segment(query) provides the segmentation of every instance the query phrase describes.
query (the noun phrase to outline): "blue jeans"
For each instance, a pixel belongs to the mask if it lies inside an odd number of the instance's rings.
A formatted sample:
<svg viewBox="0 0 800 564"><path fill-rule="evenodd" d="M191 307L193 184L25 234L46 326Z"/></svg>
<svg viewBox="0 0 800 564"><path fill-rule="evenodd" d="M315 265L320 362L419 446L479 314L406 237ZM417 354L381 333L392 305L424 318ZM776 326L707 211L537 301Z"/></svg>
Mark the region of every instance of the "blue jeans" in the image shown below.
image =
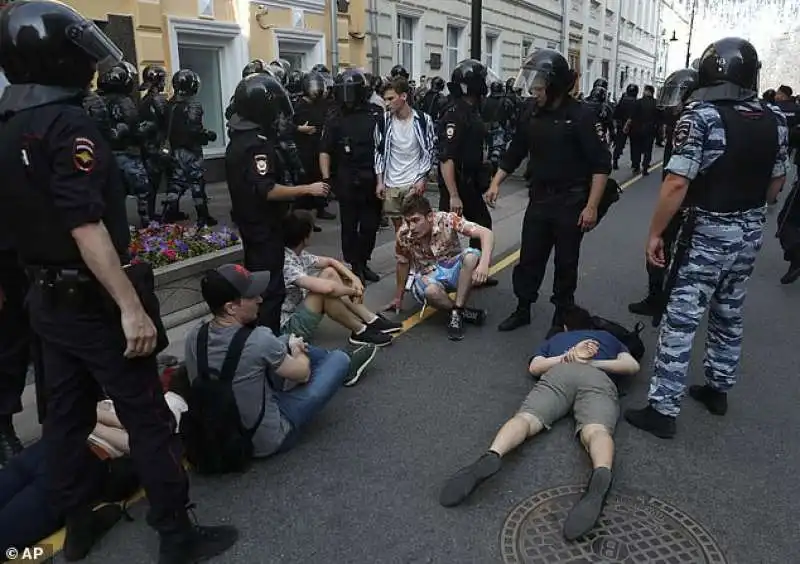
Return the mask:
<svg viewBox="0 0 800 564"><path fill-rule="evenodd" d="M46 476L45 451L46 447L44 441L38 441L13 458L6 467L0 471L0 554L4 554L10 546L19 547L30 546L58 530L63 523L48 497Z"/></svg>
<svg viewBox="0 0 800 564"><path fill-rule="evenodd" d="M349 372L350 358L346 353L340 350L327 351L318 347L309 346L308 355L310 360L311 374L309 381L305 384L287 391L275 392L274 396L281 413L292 424L292 429L284 440L279 452L284 452L292 448L298 440L301 429L311 422L342 386Z"/></svg>

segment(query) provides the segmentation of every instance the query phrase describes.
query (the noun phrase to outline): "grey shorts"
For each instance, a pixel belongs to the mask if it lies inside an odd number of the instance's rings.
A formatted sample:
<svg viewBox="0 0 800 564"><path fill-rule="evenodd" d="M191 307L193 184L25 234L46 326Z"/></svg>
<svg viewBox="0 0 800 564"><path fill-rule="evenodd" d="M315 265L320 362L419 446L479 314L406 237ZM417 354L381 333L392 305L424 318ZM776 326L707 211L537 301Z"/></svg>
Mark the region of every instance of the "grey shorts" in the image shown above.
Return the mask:
<svg viewBox="0 0 800 564"><path fill-rule="evenodd" d="M613 435L619 415L618 391L615 385L603 371L587 365L576 363L558 364L546 372L534 386L524 401L519 411L533 415L548 429L558 420L565 416L572 410L576 423L576 433L580 431L584 425L599 424L605 426Z"/></svg>
<svg viewBox="0 0 800 564"><path fill-rule="evenodd" d="M383 210L386 215L391 218L401 218L403 205L408 194L412 187L411 185L402 187L386 188L385 197L383 201Z"/></svg>

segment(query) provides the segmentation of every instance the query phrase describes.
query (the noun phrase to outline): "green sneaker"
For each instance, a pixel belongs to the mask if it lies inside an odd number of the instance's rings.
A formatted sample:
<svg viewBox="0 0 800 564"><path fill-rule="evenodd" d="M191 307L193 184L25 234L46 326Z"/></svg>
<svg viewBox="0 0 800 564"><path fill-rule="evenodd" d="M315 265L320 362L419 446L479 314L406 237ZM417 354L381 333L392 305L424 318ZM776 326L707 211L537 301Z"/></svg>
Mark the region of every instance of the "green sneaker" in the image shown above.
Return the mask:
<svg viewBox="0 0 800 564"><path fill-rule="evenodd" d="M372 345L365 345L355 349L349 353L350 361L349 373L344 382L344 386L352 386L356 384L367 367L373 360L376 355L378 346Z"/></svg>

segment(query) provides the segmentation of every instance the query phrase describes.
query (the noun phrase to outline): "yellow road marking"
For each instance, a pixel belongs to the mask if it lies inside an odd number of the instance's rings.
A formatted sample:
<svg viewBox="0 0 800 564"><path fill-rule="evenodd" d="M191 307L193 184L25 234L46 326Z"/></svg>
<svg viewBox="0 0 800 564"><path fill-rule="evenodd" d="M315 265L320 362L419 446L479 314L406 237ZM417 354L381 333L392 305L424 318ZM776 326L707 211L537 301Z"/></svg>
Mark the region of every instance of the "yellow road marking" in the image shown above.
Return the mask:
<svg viewBox="0 0 800 564"><path fill-rule="evenodd" d="M431 307L427 307L422 314L414 314L404 320L402 330L394 335L395 338L408 331L433 315L437 311ZM63 548L65 537L65 529L63 528L36 544L37 545L52 549L52 555L59 553ZM490 267L489 275L493 276L511 266L519 259L520 253L519 248L506 256ZM144 490L140 490L131 498L127 501L126 505L130 505L141 500L145 497ZM625 190L643 177L639 174L620 185L621 190ZM652 171L658 169L662 166L660 163L649 168ZM453 299L455 294L450 294Z"/></svg>
<svg viewBox="0 0 800 564"><path fill-rule="evenodd" d="M402 330L393 335L397 338L430 317L435 314L437 310L431 306L427 306L421 311L412 315L404 320L402 324ZM514 264L519 258L521 250L517 249L490 267L489 275L493 276ZM639 174L620 185L620 189L624 191L644 176ZM658 169L663 165L659 164L650 167L650 171ZM450 296L453 300L456 293L451 293Z"/></svg>

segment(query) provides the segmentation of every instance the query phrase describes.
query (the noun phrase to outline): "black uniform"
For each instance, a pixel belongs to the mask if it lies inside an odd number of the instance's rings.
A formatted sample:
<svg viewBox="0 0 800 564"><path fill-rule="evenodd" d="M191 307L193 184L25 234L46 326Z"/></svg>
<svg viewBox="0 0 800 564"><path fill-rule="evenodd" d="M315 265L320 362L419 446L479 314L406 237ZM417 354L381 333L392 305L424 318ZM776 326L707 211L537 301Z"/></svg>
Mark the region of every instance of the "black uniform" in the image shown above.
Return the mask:
<svg viewBox="0 0 800 564"><path fill-rule="evenodd" d="M380 220L382 204L376 195L376 176L374 170L375 138L375 126L383 114L373 105L363 101L353 109L345 108L328 118L321 140L320 152L329 154L336 171L331 184L340 206L342 256L351 265L354 272L362 277L375 246Z"/></svg>
<svg viewBox="0 0 800 564"><path fill-rule="evenodd" d="M140 112L142 119L156 124L156 128L145 138L142 151L145 166L150 178L153 192L149 206L149 212L152 217L155 213L155 199L169 164L169 157L164 153L165 143L170 129L167 117L167 98L163 92L166 73L162 67L147 66L143 72L143 89L145 93L140 100Z"/></svg>
<svg viewBox="0 0 800 564"><path fill-rule="evenodd" d="M610 173L610 155L602 135L602 128L593 110L567 96L557 109L544 109L534 115L524 115L501 166L502 170L512 172L521 164L525 157L529 157L527 174L530 180L530 198L524 219L519 263L513 270L513 286L515 294L524 305L536 302L551 250L555 249L553 294L551 301L557 309L573 305L578 279L578 261L583 233L578 225L579 216L586 205L592 176Z"/></svg>
<svg viewBox="0 0 800 564"><path fill-rule="evenodd" d="M631 157L634 173L641 168L642 172L646 174L651 163L653 146L659 119L655 98L646 95L635 101L630 117L631 122L629 133L631 144Z"/></svg>
<svg viewBox="0 0 800 564"><path fill-rule="evenodd" d="M311 73L304 78L306 91L305 96L298 99L294 107L294 123L298 126L306 124L316 127L316 132L312 134L295 133L295 141L305 175L302 179L302 185L320 181L322 177L319 164L320 140L324 124L331 107L331 103L326 97L326 93L323 76ZM297 200L296 207L300 209L311 209L324 210L327 203L324 198L312 197L304 197Z"/></svg>
<svg viewBox="0 0 800 564"><path fill-rule="evenodd" d="M487 228L492 229L492 219L482 195L488 189L490 178L490 168L484 157L487 129L477 104L473 104L462 98L457 98L452 105L447 108L440 118L438 125L439 143L439 159L441 163L450 160L454 161L457 190L463 206L463 214L466 219ZM439 210L450 211L450 195L442 179L440 183ZM474 248L480 248L480 239L472 239L469 244Z"/></svg>
<svg viewBox="0 0 800 564"><path fill-rule="evenodd" d="M786 273L780 281L786 285L793 282L800 278L800 180L797 173L800 168L800 106L793 100L775 102L786 118L789 129L789 140L790 150L795 149L794 163L796 168L795 182L792 190L786 198L784 205L778 217L778 236L784 252L784 257L790 264Z"/></svg>
<svg viewBox="0 0 800 564"><path fill-rule="evenodd" d="M631 94L634 90L629 87L629 91L622 97L614 108L613 117L616 130L614 139L613 162L614 169L618 168L618 161L622 154L628 139L628 135L624 130L624 125L631 116L638 92Z"/></svg>

